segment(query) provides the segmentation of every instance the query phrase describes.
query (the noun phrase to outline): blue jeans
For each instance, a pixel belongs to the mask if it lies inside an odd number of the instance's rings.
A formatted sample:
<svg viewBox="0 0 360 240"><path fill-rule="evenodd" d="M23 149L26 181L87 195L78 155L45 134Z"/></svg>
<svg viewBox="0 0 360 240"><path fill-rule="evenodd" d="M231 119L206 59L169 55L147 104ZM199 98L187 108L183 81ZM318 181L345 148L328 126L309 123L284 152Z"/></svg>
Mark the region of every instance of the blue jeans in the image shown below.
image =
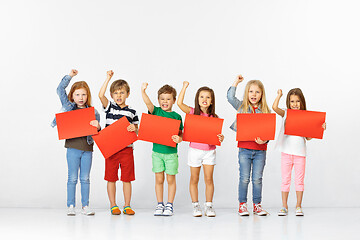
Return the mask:
<svg viewBox="0 0 360 240"><path fill-rule="evenodd" d="M83 151L71 148L67 148L68 177L67 188L67 204L68 208L71 205L75 206L75 202L76 185L78 180L79 168L80 170L81 195L82 206L88 206L89 204L90 175L90 173L92 162L92 151Z"/></svg>
<svg viewBox="0 0 360 240"><path fill-rule="evenodd" d="M239 152L238 156L239 162L239 169L240 175L238 191L238 199L240 203L247 202L247 198L248 186L250 179L251 167L252 169L252 175L251 180L252 178L253 194L253 203L257 204L261 203L262 193L262 180L263 172L265 164L266 156L266 151L260 150L256 150L241 148L239 148Z"/></svg>

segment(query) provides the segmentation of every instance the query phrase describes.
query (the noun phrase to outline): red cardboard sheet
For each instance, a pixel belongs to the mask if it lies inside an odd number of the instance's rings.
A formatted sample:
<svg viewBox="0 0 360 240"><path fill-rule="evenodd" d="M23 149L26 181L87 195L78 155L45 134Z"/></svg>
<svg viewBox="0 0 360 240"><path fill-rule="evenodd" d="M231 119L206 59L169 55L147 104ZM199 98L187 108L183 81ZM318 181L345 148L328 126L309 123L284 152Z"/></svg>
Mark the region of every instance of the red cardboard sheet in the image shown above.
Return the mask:
<svg viewBox="0 0 360 240"><path fill-rule="evenodd" d="M86 136L93 135L98 133L96 127L90 125L91 120L96 120L94 107L90 107L92 108L87 108L70 111L56 114L56 120L58 132L59 140Z"/></svg>
<svg viewBox="0 0 360 240"><path fill-rule="evenodd" d="M285 135L292 135L306 137L322 139L324 130L321 125L325 122L326 112L320 112L300 110L295 110L287 109L287 115L285 125Z"/></svg>
<svg viewBox="0 0 360 240"><path fill-rule="evenodd" d="M122 117L117 121L112 124L99 132L99 134L93 136L93 138L100 150L104 157L104 158L108 158L124 148L137 140L137 136L135 132L130 132L126 129L130 124L126 117Z"/></svg>
<svg viewBox="0 0 360 240"><path fill-rule="evenodd" d="M258 136L262 141L269 140L274 140L275 135L276 121L276 113L238 113L237 116L237 134L236 141L254 141Z"/></svg>
<svg viewBox="0 0 360 240"><path fill-rule="evenodd" d="M183 140L190 142L203 143L220 146L221 144L217 135L221 133L224 120L219 118L208 117L197 115L190 114L186 114L185 122L184 125L184 129Z"/></svg>
<svg viewBox="0 0 360 240"><path fill-rule="evenodd" d="M138 139L141 140L156 143L173 147L176 147L176 143L172 139L172 135L178 135L181 121L179 120L167 118L149 114L143 113L141 119L139 131L138 135Z"/></svg>

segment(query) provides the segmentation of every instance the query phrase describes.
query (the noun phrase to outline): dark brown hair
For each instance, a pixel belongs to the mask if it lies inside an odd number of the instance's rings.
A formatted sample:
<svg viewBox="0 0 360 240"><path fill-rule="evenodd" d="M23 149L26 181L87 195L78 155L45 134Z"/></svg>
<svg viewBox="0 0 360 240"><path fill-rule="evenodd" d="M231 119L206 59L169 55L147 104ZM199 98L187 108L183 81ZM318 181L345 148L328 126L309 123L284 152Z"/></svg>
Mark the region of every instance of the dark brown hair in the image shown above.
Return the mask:
<svg viewBox="0 0 360 240"><path fill-rule="evenodd" d="M300 88L295 88L293 89L292 89L288 92L286 100L286 105L289 110L290 108L290 97L291 95L295 95L299 97L300 101L300 110L306 110L306 102L303 94Z"/></svg>
<svg viewBox="0 0 360 240"><path fill-rule="evenodd" d="M158 91L158 97L159 99L160 95L165 93L166 94L172 94L175 101L177 93L175 89L171 86L166 84L167 85L162 86Z"/></svg>
<svg viewBox="0 0 360 240"><path fill-rule="evenodd" d="M210 92L211 96L211 103L209 107L208 108L208 115L211 116L218 118L218 117L215 113L215 98L214 91L210 88L205 86L200 88L199 88L196 94L195 99L195 104L194 115L200 115L201 111L199 101L199 96L201 91L206 91Z"/></svg>
<svg viewBox="0 0 360 240"><path fill-rule="evenodd" d="M74 102L73 95L74 91L78 89L85 89L87 93L87 100L85 104L86 105L89 107L91 107L91 93L88 84L84 81L78 81L73 84L68 95L68 98L70 102Z"/></svg>
<svg viewBox="0 0 360 240"><path fill-rule="evenodd" d="M123 88L125 89L128 94L130 92L130 88L128 84L125 80L120 79L115 81L111 84L110 88L110 92L111 94L120 89Z"/></svg>

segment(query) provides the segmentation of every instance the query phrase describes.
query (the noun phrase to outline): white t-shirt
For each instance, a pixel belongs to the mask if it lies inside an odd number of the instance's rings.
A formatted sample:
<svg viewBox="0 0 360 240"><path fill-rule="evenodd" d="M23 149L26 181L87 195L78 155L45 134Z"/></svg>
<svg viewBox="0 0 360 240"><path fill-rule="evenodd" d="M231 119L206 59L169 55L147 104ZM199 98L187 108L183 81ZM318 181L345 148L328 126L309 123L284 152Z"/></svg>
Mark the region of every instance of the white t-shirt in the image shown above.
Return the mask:
<svg viewBox="0 0 360 240"><path fill-rule="evenodd" d="M285 108L285 114L283 118L283 122L281 126L281 129L278 136L275 148L284 153L293 155L302 156L306 156L306 139L303 137L298 136L286 135L284 134L286 117L287 117L287 112Z"/></svg>

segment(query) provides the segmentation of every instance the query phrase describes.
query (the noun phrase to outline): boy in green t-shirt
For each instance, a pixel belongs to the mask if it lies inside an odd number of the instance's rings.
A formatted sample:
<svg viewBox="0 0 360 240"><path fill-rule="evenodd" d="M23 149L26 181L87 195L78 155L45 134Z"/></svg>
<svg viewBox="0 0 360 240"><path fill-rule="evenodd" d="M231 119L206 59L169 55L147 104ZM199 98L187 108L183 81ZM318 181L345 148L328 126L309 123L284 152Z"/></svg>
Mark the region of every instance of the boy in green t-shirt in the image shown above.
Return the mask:
<svg viewBox="0 0 360 240"><path fill-rule="evenodd" d="M152 163L152 170L155 174L155 190L158 203L154 213L155 216L173 216L173 203L176 191L176 181L175 176L178 172L178 162L177 147L171 147L155 143L153 144ZM172 87L168 85L165 85L158 90L158 99L160 107L155 107L152 103L145 91L149 83L143 83L141 90L143 99L150 113L154 115L175 119L180 120L181 122L178 136L173 134L172 139L175 143L180 143L182 140L182 135L183 125L181 116L177 112L172 111L172 107L176 99L176 90ZM168 203L164 207L163 198L164 173L165 171L168 185Z"/></svg>

